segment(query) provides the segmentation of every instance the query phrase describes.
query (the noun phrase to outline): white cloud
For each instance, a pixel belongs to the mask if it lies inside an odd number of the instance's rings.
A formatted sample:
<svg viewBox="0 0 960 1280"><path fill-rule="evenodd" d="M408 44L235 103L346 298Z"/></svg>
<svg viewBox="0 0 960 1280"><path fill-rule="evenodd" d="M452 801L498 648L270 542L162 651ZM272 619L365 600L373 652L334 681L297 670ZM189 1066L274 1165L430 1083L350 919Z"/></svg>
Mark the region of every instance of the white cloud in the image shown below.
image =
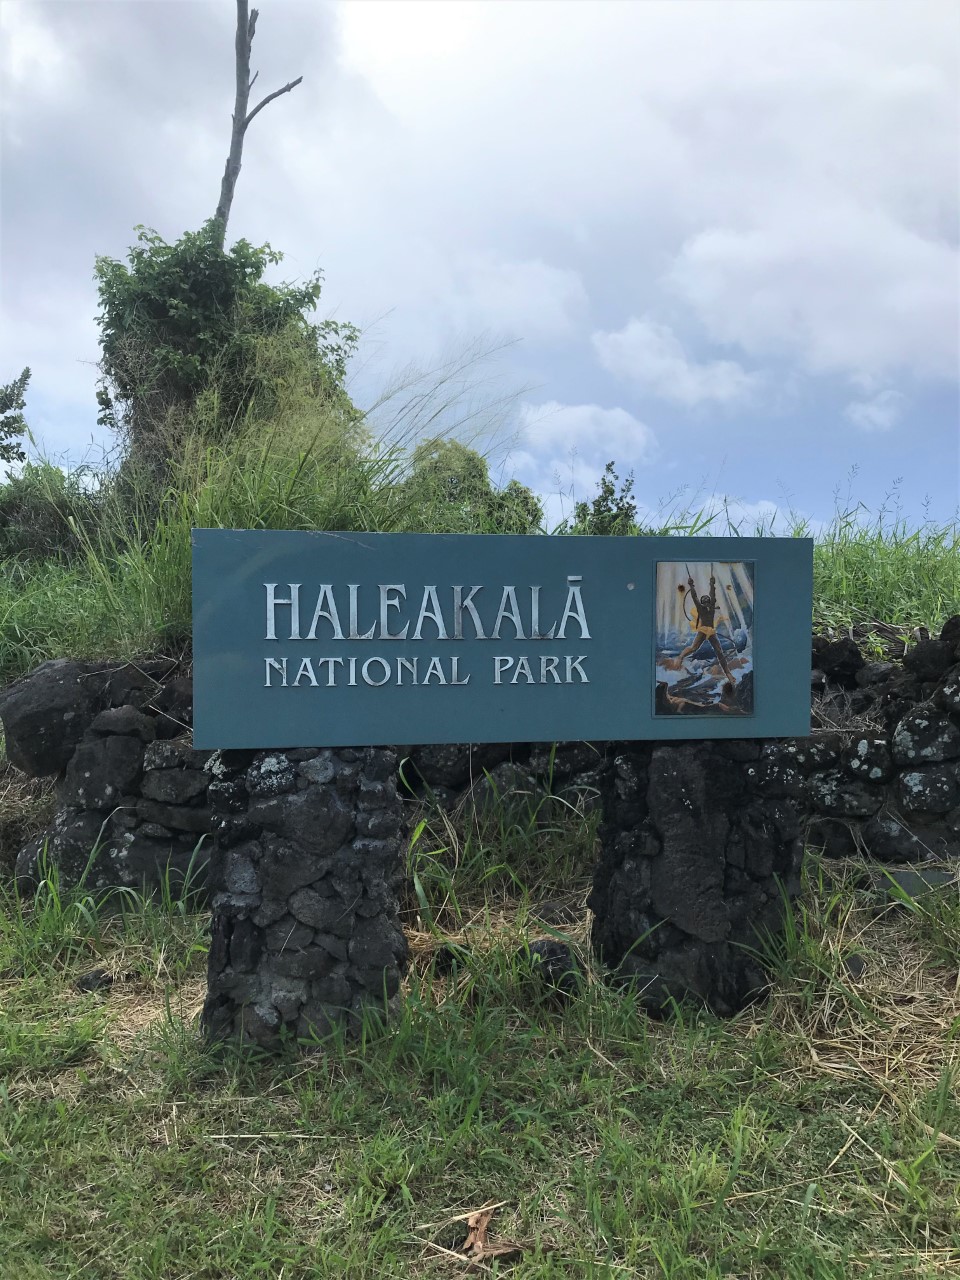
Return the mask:
<svg viewBox="0 0 960 1280"><path fill-rule="evenodd" d="M743 369L739 363L727 360L717 360L700 363L690 359L671 328L645 317L631 319L623 329L615 332L596 331L592 336L592 343L602 366L609 371L636 382L644 391L661 399L692 407L707 403L729 405L749 399L757 390L759 378Z"/></svg>
<svg viewBox="0 0 960 1280"><path fill-rule="evenodd" d="M579 274L573 270L557 268L538 260L511 262L500 260L492 252L473 256L457 265L448 302L459 327L492 328L508 335L536 340L560 339L572 333L577 317L587 308L587 294Z"/></svg>
<svg viewBox="0 0 960 1280"><path fill-rule="evenodd" d="M960 262L955 245L924 237L879 209L867 210L850 203L823 205L815 216L800 207L763 226L746 229L714 228L697 233L684 245L668 274L669 283L690 306L716 342L738 345L755 358L775 356L792 359L810 373L879 376L891 371L909 371L920 377L956 377L958 370L958 325L957 284Z"/></svg>
<svg viewBox="0 0 960 1280"><path fill-rule="evenodd" d="M547 528L552 528L571 513L575 502L592 498L607 462L615 461L621 481L631 472L655 461L660 453L657 437L650 427L622 408L604 408L595 404L564 404L550 400L539 405L525 404L521 407L519 438L508 459L509 469L544 498L547 517Z"/></svg>
<svg viewBox="0 0 960 1280"><path fill-rule="evenodd" d="M889 388L879 392L867 400L853 401L845 407L844 416L864 432L885 432L891 430L901 418L906 402L906 397L901 393Z"/></svg>
<svg viewBox="0 0 960 1280"><path fill-rule="evenodd" d="M536 405L525 404L521 410L521 438L528 446L541 450L548 450L556 456L566 456L572 453L598 456L632 464L651 463L659 454L659 445L652 429L622 408L607 409L595 404L570 405L551 401Z"/></svg>

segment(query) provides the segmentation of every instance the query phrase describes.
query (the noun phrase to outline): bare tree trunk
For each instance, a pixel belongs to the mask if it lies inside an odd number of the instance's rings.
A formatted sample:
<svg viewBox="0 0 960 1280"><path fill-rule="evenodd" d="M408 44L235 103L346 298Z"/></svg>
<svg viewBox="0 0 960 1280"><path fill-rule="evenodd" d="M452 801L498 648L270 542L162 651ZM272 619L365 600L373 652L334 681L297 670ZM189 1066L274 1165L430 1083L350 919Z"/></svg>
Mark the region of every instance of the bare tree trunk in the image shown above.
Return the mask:
<svg viewBox="0 0 960 1280"><path fill-rule="evenodd" d="M230 149L222 179L220 196L214 219L219 225L219 243L223 247L237 180L241 167L243 146L246 130L256 115L272 100L290 91L302 82L302 76L266 96L253 110L248 112L249 96L257 75L250 79L250 62L253 39L259 14L256 8L248 12L248 0L237 0L237 20L235 44L236 56L236 93L232 127Z"/></svg>

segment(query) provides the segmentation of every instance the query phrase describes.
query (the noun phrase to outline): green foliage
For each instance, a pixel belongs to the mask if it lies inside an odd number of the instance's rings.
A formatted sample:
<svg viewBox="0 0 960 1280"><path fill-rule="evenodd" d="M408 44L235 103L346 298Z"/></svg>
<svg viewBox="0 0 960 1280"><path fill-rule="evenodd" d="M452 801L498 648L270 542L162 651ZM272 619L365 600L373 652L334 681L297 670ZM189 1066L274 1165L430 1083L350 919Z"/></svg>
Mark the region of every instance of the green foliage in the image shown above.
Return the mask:
<svg viewBox="0 0 960 1280"><path fill-rule="evenodd" d="M98 394L102 423L124 433L135 455L171 445L163 435L175 430L202 399L205 431L215 438L236 427L251 411L260 419L271 417L292 378L307 386L311 395L334 410L346 424L358 417L345 391L346 365L359 337L353 326L332 321L313 322L306 317L315 309L322 289L320 272L301 285L264 283L264 272L283 257L268 245L254 246L242 239L225 251L219 243L218 229L212 220L170 245L152 230L138 227L138 243L128 254L127 264L105 257L97 258L95 272L101 308L98 318L102 349L102 379Z"/></svg>
<svg viewBox="0 0 960 1280"><path fill-rule="evenodd" d="M632 472L621 482L615 468L615 462L607 463L597 487L598 491L592 502L580 501L575 504L572 520L567 521L558 529L559 533L611 536L626 536L644 532L638 525L636 504L633 497L634 477Z"/></svg>
<svg viewBox="0 0 960 1280"><path fill-rule="evenodd" d="M82 552L82 533L95 527L101 507L102 495L98 490L97 477L84 467L68 471L42 460L37 463L27 463L0 488L0 557L30 560L73 560Z"/></svg>
<svg viewBox="0 0 960 1280"><path fill-rule="evenodd" d="M406 510L405 527L415 530L450 533L465 532L486 532L528 534L538 532L543 522L542 506L532 491L513 479L502 489L496 489L491 482L486 461L479 453L454 439L434 438L420 442L413 451L408 479L398 488L398 500Z"/></svg>
<svg viewBox="0 0 960 1280"><path fill-rule="evenodd" d="M24 414L26 389L31 375L30 367L26 367L18 378L7 384L0 386L0 462L16 462L25 460L25 454L19 440L27 430Z"/></svg>

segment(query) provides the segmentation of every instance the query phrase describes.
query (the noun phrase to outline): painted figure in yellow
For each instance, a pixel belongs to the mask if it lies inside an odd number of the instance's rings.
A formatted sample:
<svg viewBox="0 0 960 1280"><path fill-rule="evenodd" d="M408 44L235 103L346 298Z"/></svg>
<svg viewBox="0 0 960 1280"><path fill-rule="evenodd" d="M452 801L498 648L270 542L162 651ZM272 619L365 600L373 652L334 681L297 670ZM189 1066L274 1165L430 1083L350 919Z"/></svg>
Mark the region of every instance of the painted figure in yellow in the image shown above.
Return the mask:
<svg viewBox="0 0 960 1280"><path fill-rule="evenodd" d="M708 641L728 682L734 683L734 679L722 650L717 634L717 602L715 577L711 576L709 581L710 589L709 594L697 595L697 589L692 576L688 574L688 585L694 608L694 616L691 621L695 631L695 638L691 644L683 650L675 661L675 665L678 669L687 657L691 656L699 650Z"/></svg>

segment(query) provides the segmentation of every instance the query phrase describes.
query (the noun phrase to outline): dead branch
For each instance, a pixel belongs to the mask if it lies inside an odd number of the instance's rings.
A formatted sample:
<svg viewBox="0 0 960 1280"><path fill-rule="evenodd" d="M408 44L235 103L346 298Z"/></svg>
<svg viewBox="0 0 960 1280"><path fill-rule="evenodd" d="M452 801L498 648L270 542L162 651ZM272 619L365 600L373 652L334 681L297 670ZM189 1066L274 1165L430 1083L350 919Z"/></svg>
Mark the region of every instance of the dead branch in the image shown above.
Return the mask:
<svg viewBox="0 0 960 1280"><path fill-rule="evenodd" d="M243 144L247 128L258 113L273 100L291 91L302 82L302 76L264 97L252 110L248 111L250 93L259 73L250 76L250 57L259 13L256 9L248 10L248 0L237 0L237 21L235 43L236 67L236 93L232 124L230 148L221 184L220 196L214 219L219 223L221 247L225 240L226 230L242 161Z"/></svg>

